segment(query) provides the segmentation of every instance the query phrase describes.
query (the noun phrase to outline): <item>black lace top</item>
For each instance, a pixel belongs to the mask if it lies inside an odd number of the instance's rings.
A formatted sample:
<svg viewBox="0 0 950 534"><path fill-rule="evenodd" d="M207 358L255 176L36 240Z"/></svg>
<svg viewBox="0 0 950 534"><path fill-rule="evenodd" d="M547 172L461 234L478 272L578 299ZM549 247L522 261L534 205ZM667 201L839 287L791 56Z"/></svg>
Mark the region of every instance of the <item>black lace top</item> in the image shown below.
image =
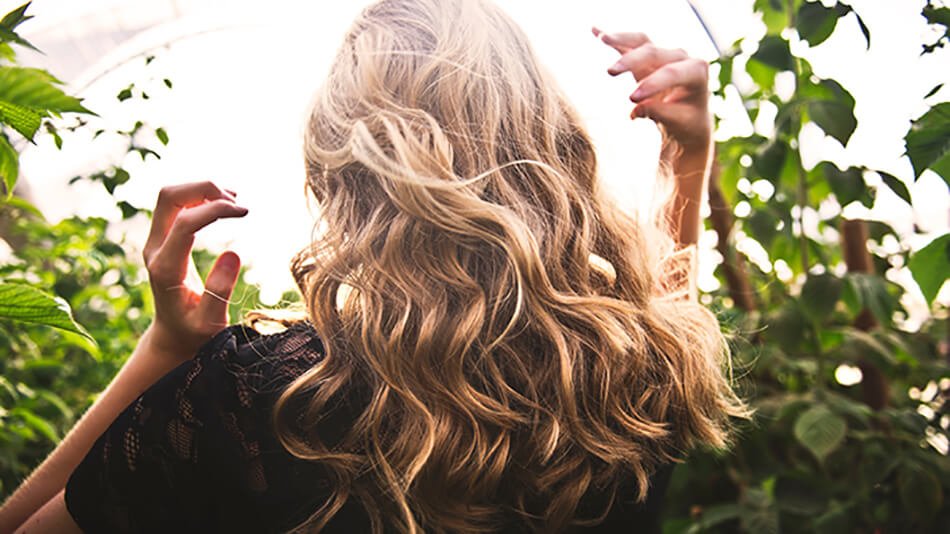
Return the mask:
<svg viewBox="0 0 950 534"><path fill-rule="evenodd" d="M333 489L320 465L295 458L283 449L272 432L271 409L284 386L320 360L324 349L310 326L302 322L277 335L261 335L248 327L234 326L222 331L200 350L196 357L164 376L122 412L95 444L68 480L64 494L68 511L84 532L284 532L301 523L324 503ZM639 505L618 498L605 523L589 532L658 532L657 516L671 468L665 468L654 475L649 500ZM351 501L336 515L323 532L357 533L369 531L369 521L359 504ZM342 412L323 419L320 424L345 428L348 422ZM632 484L625 495L633 495Z"/></svg>

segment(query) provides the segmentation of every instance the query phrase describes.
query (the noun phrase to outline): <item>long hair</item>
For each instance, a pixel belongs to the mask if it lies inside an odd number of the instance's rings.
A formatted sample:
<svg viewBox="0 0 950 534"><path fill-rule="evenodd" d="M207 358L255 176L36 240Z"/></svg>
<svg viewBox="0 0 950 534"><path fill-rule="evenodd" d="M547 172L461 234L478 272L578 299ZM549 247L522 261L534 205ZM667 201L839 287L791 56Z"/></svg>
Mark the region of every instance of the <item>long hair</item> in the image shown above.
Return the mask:
<svg viewBox="0 0 950 534"><path fill-rule="evenodd" d="M304 138L309 189L318 201L320 218L312 244L295 258L292 268L312 322L326 349L326 358L290 384L275 406L275 424L282 443L294 456L323 464L332 481L332 496L299 529L319 530L352 498L368 513L375 531L485 532L520 521L521 527L548 532L601 518L605 514L576 518L579 502L590 489L615 494L620 480L636 480L636 493L615 498L645 499L652 472L699 444L725 446L729 416L745 413L722 372L727 350L715 316L694 301L657 292L659 257L667 248L654 229L622 212L600 192L594 148L576 113L538 62L522 30L493 4L480 0L383 0L366 9L353 24L315 101ZM320 421L335 410L350 410L355 418L350 428L318 431Z"/></svg>

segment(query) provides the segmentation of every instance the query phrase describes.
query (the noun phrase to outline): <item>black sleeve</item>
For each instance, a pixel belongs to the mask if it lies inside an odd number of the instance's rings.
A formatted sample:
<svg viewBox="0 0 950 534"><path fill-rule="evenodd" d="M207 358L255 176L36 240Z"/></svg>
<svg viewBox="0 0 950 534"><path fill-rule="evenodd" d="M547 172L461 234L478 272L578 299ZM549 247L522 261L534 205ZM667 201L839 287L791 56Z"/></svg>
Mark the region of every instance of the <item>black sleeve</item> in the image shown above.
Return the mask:
<svg viewBox="0 0 950 534"><path fill-rule="evenodd" d="M122 412L98 440L68 480L65 491L66 506L75 521L86 532L126 532L221 531L222 527L240 525L239 530L254 530L255 513L239 505L242 501L261 502L252 496L266 493L266 480L261 460L260 436L267 431L267 421L251 401L251 395L228 362L234 358L239 338L249 333L241 327L231 327L221 332L198 352L195 358L179 366L158 381Z"/></svg>

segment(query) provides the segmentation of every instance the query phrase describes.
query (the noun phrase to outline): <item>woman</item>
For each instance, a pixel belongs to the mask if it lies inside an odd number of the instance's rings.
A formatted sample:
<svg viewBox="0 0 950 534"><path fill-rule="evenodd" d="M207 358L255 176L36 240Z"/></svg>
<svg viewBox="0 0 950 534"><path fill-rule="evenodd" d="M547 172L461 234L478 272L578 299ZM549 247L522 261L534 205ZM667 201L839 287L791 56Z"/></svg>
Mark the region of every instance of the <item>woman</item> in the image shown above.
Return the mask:
<svg viewBox="0 0 950 534"><path fill-rule="evenodd" d="M684 279L668 272L671 240L621 212L600 193L593 147L575 112L539 65L522 31L496 7L483 0L383 0L364 11L351 28L313 108L304 143L309 186L321 207L317 238L292 264L309 317L267 337L246 326L227 327L226 303L237 276L240 260L230 251L219 258L201 290L184 284L194 232L220 218L244 216L233 194L206 182L162 189L144 255L156 301L156 318L122 371L61 445L11 499L2 513L4 527L44 531L325 531L330 532L653 531L670 465L695 445L725 446L728 417L745 413L721 372L724 342L713 314L669 287ZM679 51L657 48L642 34L605 34L593 32L621 54L610 75L631 73L638 81L631 118L653 118L667 134L663 156L676 188L668 207L669 229L681 249L697 242L699 203L709 166L711 138L706 64Z"/></svg>

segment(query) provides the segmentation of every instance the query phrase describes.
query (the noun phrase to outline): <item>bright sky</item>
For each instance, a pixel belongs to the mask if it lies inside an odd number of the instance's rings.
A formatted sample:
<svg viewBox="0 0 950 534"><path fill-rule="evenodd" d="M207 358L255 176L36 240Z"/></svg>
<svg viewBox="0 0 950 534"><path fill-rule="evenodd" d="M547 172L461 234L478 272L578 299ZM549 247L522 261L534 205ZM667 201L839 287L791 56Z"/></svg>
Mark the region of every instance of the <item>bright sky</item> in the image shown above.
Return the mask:
<svg viewBox="0 0 950 534"><path fill-rule="evenodd" d="M74 212L99 215L112 204L98 184L64 185L75 174L102 169L110 162L123 164L134 178L118 195L139 206L150 206L162 185L209 178L238 191L240 201L251 210L245 219L218 224L199 235L198 245L236 250L252 268L250 277L263 285L265 299L273 299L292 284L287 268L291 254L308 243L313 220L304 202L301 136L308 101L319 84L353 15L367 2L230 1L226 12L210 0L168 0L164 2L36 0L30 10L38 17L23 26L23 34L49 53L44 60L56 74L63 74L108 127L128 128L139 117L168 131L171 140L160 161L141 162L136 155L119 162L122 147L105 135L93 142L88 135L69 135L61 153L45 138L23 152L22 171L33 187L40 208L54 220ZM524 26L542 59L577 106L598 146L604 179L620 204L628 208L649 204L658 140L651 122L628 120L633 79L611 79L605 72L617 56L590 35L590 27L648 32L661 45L685 48L693 54L712 60L716 54L685 1L616 0L580 2L568 0L497 0ZM903 153L902 137L910 119L926 110L920 98L950 72L947 50L926 58L919 57L921 39L929 33L919 13L923 1L888 2L855 0L852 4L872 31L872 49L866 53L852 14L844 19L832 39L806 54L819 75L836 78L856 96L859 126L846 151L817 135L802 148L811 163L830 158L841 165L860 163L887 171L911 183L912 171ZM873 214L909 231L915 224L933 234L946 231L950 217L950 196L940 179L930 174L911 186L916 211L905 206L888 191L881 192ZM752 0L696 1L723 47L743 36L762 33L762 25L751 12ZM118 104L114 96L132 80L146 89L152 99ZM155 51L157 58L147 70L132 56L171 41L175 44ZM701 288L715 288L712 259L702 262ZM126 226L131 243L144 241L143 220ZM748 132L751 125L733 118L722 125L727 132ZM165 90L160 81L167 76L174 82L174 90ZM0 7L14 7L19 3L3 0ZM919 238L911 245L922 246L928 238ZM160 22L139 33L135 28ZM947 88L934 98L946 99ZM715 236L705 236L708 247Z"/></svg>

